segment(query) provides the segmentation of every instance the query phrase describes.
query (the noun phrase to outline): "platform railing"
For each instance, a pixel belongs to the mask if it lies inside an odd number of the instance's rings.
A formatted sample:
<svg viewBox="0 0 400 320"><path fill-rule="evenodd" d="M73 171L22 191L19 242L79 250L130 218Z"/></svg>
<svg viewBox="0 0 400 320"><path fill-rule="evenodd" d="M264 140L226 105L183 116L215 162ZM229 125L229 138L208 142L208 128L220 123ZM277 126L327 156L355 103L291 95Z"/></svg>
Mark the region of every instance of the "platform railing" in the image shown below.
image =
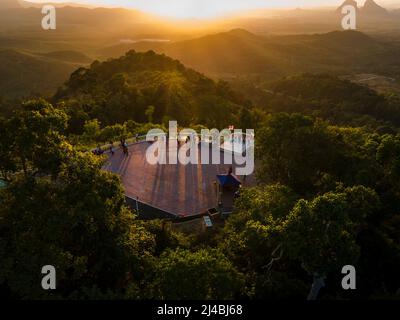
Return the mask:
<svg viewBox="0 0 400 320"><path fill-rule="evenodd" d="M240 135L247 137L242 139L242 144L240 149L238 152L235 143L235 133L233 133L233 137L230 141L226 141L220 142L220 149L226 151L231 151L234 153L242 153L246 151L248 146L247 141L248 137L254 140L254 136L250 136L244 133ZM124 140L126 141L128 147L137 143L147 142L148 137L156 137L160 134L149 134L147 135L139 135ZM100 145L100 149L105 153L110 152L111 145L117 150L121 148L121 144L119 140L111 144ZM197 137L197 143L204 142L209 143L213 142L211 138L207 140L202 140ZM179 141L185 141L186 138L191 137L188 135L186 136L181 136ZM93 152L99 149L97 148L99 147L91 149L92 153ZM254 141L253 144L254 147Z"/></svg>

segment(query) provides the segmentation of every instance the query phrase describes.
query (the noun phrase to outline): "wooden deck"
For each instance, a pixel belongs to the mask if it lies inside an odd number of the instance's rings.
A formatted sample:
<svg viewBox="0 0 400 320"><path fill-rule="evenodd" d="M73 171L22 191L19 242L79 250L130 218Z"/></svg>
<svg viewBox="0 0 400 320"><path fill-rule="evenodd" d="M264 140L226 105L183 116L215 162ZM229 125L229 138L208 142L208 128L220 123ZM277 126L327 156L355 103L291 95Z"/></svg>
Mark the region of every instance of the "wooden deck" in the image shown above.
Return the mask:
<svg viewBox="0 0 400 320"><path fill-rule="evenodd" d="M146 161L146 150L151 145L147 141L129 146L129 155L125 156L120 148L113 156L109 155L107 162L104 168L121 176L125 191L127 197L135 199L174 215L183 217L194 216L205 212L209 209L217 207L216 176L219 174L227 173L231 165L200 164L196 165L191 164L185 165L180 164L152 165ZM247 177L246 184L254 184L254 177ZM199 145L199 155L201 148L208 147L206 145Z"/></svg>

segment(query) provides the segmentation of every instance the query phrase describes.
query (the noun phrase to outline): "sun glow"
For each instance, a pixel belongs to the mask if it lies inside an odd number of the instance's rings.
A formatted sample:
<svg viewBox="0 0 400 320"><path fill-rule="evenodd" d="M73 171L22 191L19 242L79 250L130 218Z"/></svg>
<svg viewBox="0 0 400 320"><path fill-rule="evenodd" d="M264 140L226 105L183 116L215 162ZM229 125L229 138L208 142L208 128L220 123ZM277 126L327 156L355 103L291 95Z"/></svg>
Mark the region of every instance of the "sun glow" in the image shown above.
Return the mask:
<svg viewBox="0 0 400 320"><path fill-rule="evenodd" d="M337 6L344 0L52 0L51 2L60 3L73 2L88 4L96 6L121 7L135 9L165 17L179 19L204 19L217 17L243 11L265 8L308 7L330 5ZM379 4L384 4L397 0L378 0ZM50 2L49 0L28 0L31 2ZM361 4L365 1L361 0Z"/></svg>
<svg viewBox="0 0 400 320"><path fill-rule="evenodd" d="M199 19L210 18L225 15L237 11L250 9L251 8L246 1L239 1L235 0L231 1L199 0L198 1L172 0L155 1L151 1L145 10L162 16L180 19ZM151 2L154 5L150 5Z"/></svg>
<svg viewBox="0 0 400 320"><path fill-rule="evenodd" d="M70 2L74 2L99 6L123 7L128 8L135 9L165 17L180 19L201 19L217 17L239 11L266 7L279 1L261 0L52 0L51 2L57 3ZM32 2L45 2L48 0L28 0Z"/></svg>

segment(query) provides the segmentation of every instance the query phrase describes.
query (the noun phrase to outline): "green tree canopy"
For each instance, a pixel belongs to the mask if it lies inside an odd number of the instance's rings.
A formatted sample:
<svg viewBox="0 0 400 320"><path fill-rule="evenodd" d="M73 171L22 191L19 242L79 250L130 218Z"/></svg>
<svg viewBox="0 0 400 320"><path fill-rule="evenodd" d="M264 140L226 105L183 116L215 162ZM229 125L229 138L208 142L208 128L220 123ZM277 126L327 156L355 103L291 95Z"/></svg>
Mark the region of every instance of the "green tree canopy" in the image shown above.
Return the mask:
<svg viewBox="0 0 400 320"><path fill-rule="evenodd" d="M195 252L191 252L187 250L178 249L174 251L166 251L157 262L156 275L154 282L155 297L161 299L193 299L197 300L204 299L233 299L241 294L243 283L243 277L234 267L231 263L221 252L210 249L202 249Z"/></svg>

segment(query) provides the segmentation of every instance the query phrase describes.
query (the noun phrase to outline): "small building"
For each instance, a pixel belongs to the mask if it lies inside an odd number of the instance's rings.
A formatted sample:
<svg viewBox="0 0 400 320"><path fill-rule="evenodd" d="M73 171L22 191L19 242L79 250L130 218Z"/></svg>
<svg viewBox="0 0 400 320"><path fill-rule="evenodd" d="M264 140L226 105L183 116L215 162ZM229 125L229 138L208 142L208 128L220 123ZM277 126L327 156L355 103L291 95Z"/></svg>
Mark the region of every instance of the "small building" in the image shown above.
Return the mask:
<svg viewBox="0 0 400 320"><path fill-rule="evenodd" d="M1 179L0 180L0 189L2 189L6 187L7 185L5 181Z"/></svg>
<svg viewBox="0 0 400 320"><path fill-rule="evenodd" d="M242 185L241 180L233 174L231 170L229 170L228 174L221 174L217 175L218 187L218 202L219 208L222 214L228 214L233 211L235 196L240 189Z"/></svg>

